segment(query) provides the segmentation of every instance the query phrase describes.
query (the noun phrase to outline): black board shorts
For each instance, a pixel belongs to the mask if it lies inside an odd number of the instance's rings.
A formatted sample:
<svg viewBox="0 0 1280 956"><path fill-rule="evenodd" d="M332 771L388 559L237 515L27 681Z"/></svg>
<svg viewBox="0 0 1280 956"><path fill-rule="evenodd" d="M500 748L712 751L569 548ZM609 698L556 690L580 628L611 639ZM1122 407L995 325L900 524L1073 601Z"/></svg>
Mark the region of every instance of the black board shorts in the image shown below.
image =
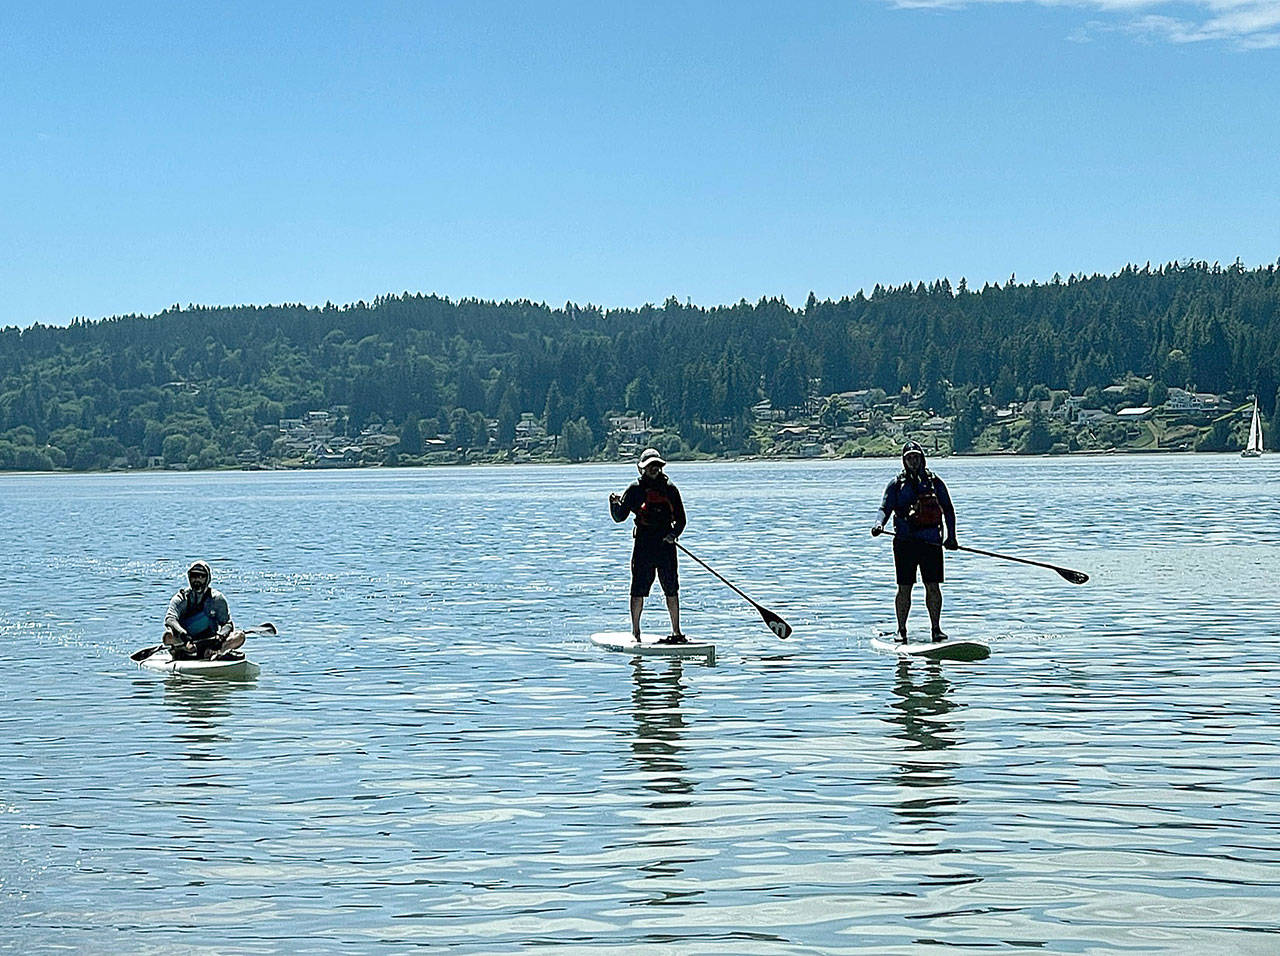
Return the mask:
<svg viewBox="0 0 1280 956"><path fill-rule="evenodd" d="M915 584L918 568L921 582L927 583L942 583L944 579L943 549L941 545L904 537L894 537L893 547L896 581L898 585L909 586Z"/></svg>
<svg viewBox="0 0 1280 956"><path fill-rule="evenodd" d="M631 583L630 596L635 597L644 597L649 595L656 574L664 594L669 596L677 594L679 587L675 544L664 541L660 538L636 537L631 560Z"/></svg>

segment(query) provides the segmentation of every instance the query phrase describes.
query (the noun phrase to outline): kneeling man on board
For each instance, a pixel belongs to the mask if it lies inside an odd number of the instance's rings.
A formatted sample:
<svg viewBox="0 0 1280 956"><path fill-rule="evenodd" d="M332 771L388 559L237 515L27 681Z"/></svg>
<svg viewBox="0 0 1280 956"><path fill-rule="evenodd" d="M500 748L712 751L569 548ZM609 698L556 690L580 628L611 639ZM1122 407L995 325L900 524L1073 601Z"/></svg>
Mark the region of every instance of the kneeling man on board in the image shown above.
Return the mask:
<svg viewBox="0 0 1280 956"><path fill-rule="evenodd" d="M169 648L173 657L211 658L218 653L234 649L244 643L244 633L233 633L234 627L225 595L210 586L211 572L209 565L203 561L195 561L187 571L188 586L180 589L170 601L165 618L165 631L162 643Z"/></svg>
<svg viewBox="0 0 1280 956"><path fill-rule="evenodd" d="M609 500L613 521L621 523L631 514L635 515L634 544L631 563L630 610L633 636L638 643L641 638L641 613L656 574L665 597L671 624L671 634L662 641L668 643L688 643L680 629L676 540L686 526L685 511L679 491L662 470L666 463L655 449L644 449L638 463L640 477L621 494L611 494Z"/></svg>
<svg viewBox="0 0 1280 956"><path fill-rule="evenodd" d="M931 625L932 641L939 642L947 639L940 626L942 603L941 583L944 579L943 548L957 550L955 510L947 488L942 479L926 469L923 448L914 440L903 447L903 471L887 484L871 535L876 536L884 533L884 526L890 514L894 519L893 551L897 586L895 605L899 641L907 641L907 621L918 569L925 587L926 605Z"/></svg>

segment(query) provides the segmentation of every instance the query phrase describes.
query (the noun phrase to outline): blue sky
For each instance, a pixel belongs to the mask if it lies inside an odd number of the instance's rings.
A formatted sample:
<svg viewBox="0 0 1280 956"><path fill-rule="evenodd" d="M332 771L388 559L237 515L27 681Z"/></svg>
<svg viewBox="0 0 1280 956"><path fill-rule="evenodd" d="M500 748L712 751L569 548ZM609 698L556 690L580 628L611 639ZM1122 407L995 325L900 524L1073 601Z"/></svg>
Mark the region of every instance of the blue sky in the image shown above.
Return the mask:
<svg viewBox="0 0 1280 956"><path fill-rule="evenodd" d="M1280 260L1280 0L1076 0L855 0L841 3L259 2L247 3L5 4L0 11L0 326L155 312L171 304L345 303L403 291L632 307L674 295L707 305L781 294L795 304L913 280L1026 281L1188 258L1262 265Z"/></svg>

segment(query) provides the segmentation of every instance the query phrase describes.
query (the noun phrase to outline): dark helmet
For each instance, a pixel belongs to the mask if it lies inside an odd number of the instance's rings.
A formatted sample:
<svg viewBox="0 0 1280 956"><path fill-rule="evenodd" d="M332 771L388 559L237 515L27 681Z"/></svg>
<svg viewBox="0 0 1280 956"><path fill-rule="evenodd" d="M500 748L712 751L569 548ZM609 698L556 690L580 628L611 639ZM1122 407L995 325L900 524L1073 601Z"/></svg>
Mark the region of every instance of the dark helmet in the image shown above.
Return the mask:
<svg viewBox="0 0 1280 956"><path fill-rule="evenodd" d="M904 445L902 451L902 457L905 463L906 457L911 454L918 454L923 462L925 455L923 447L917 441L911 440Z"/></svg>

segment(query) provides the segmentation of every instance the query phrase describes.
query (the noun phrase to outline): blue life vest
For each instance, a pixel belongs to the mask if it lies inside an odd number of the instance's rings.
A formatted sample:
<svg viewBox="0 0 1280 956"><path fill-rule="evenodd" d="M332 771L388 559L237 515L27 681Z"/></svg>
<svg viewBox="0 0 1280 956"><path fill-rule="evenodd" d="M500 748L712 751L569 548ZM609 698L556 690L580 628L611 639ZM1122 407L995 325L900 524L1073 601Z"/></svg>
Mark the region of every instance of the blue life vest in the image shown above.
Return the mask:
<svg viewBox="0 0 1280 956"><path fill-rule="evenodd" d="M189 614L180 618L180 624L187 633L193 637L200 637L216 629L216 625L213 619L204 609L204 602L208 600L210 594L206 592L205 599Z"/></svg>

